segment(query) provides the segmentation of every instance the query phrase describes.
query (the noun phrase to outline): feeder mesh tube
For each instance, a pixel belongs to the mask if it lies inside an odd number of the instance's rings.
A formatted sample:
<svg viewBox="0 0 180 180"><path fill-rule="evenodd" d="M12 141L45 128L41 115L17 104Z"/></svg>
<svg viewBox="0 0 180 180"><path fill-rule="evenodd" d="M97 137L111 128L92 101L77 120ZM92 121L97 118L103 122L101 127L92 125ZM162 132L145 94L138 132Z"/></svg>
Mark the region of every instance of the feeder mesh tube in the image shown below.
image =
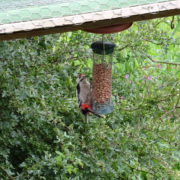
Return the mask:
<svg viewBox="0 0 180 180"><path fill-rule="evenodd" d="M112 77L112 69L111 64L104 64L106 63L96 64L94 62L93 67L93 74L92 89L93 101L98 102L96 103L104 104L109 103L111 96Z"/></svg>

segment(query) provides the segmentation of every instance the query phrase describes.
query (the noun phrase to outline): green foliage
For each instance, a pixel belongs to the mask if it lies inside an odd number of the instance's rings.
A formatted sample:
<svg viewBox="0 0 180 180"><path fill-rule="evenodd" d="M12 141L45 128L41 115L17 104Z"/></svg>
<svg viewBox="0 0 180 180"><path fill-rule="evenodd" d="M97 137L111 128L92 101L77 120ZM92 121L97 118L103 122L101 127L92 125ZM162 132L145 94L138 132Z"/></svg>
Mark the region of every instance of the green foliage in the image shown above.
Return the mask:
<svg viewBox="0 0 180 180"><path fill-rule="evenodd" d="M113 113L102 119L91 116L88 124L84 122L83 117L79 111L76 101L75 93L77 73L82 72L91 78L92 72L92 53L89 47L92 42L102 37L80 31L32 38L25 40L8 41L0 42L0 180L9 179L26 180L60 180L80 180L93 179L113 180L117 179L144 180L158 179L177 180L180 175L180 135L179 131L180 125L179 119L180 115L180 79L180 71L179 66L153 63L147 58L147 54L157 61L178 62L180 57L179 21L177 16L174 21L177 25L174 30L170 29L170 18L135 23L129 30L113 35L108 35L107 39L115 42L117 46L113 58L113 88L112 97L115 108Z"/></svg>

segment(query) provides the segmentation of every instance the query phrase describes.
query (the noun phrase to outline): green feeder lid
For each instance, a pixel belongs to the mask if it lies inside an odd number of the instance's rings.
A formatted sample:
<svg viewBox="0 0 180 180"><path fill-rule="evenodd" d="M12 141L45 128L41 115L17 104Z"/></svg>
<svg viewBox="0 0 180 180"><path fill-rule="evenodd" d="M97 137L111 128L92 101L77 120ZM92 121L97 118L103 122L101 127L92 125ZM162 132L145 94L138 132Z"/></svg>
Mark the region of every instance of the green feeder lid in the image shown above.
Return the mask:
<svg viewBox="0 0 180 180"><path fill-rule="evenodd" d="M115 46L115 44L110 42L107 42L97 41L93 43L92 42L91 47L94 53L102 55L106 54L105 55L113 53Z"/></svg>

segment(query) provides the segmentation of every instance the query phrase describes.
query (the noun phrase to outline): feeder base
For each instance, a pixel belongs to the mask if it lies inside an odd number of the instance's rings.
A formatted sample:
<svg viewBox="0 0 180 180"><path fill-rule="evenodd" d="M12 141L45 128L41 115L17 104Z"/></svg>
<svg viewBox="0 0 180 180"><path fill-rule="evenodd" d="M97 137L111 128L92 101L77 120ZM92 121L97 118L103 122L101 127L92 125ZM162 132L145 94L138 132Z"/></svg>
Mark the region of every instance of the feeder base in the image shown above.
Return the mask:
<svg viewBox="0 0 180 180"><path fill-rule="evenodd" d="M109 105L105 104L96 103L92 105L92 108L94 112L100 115L101 115L105 114L103 115L108 114L112 112L114 108L113 105L111 105L107 104Z"/></svg>

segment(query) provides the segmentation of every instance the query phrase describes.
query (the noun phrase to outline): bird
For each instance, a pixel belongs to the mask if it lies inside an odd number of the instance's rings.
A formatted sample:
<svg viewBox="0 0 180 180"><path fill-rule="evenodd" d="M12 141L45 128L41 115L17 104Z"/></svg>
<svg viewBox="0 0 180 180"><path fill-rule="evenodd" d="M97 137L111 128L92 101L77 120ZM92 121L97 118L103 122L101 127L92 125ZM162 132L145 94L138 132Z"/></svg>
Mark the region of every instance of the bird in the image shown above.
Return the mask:
<svg viewBox="0 0 180 180"><path fill-rule="evenodd" d="M85 117L86 122L88 122L88 117L89 113L91 113L98 117L104 117L94 112L91 105L92 104L92 100L91 85L87 78L87 76L83 74L78 74L76 81L77 82L76 89L76 95L78 104L80 109L82 113Z"/></svg>

